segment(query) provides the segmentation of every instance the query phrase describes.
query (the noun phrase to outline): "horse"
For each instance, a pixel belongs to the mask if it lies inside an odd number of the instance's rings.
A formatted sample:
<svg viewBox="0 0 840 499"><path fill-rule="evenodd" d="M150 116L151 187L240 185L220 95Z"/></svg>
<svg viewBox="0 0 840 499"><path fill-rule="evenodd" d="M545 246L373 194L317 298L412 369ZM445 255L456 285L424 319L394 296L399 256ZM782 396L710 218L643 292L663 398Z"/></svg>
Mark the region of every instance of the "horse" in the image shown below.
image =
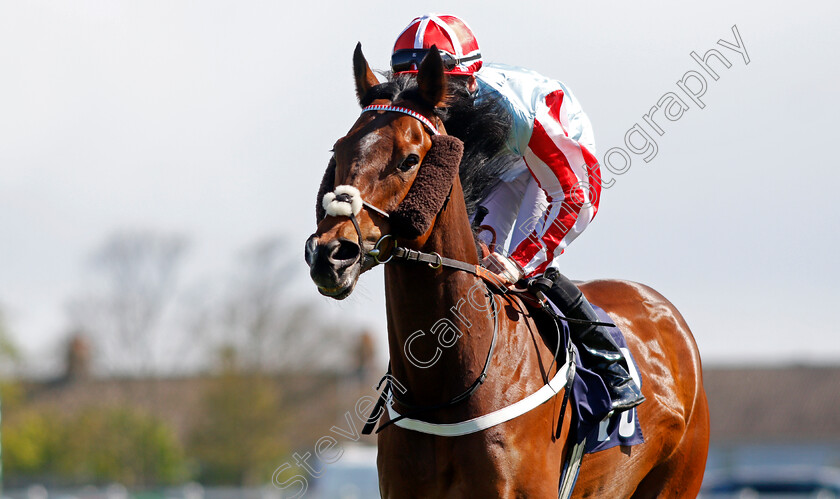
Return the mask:
<svg viewBox="0 0 840 499"><path fill-rule="evenodd" d="M516 293L496 293L481 274L475 236L466 205L461 177L446 162L457 156L458 141L446 133L441 112L447 105L447 77L437 50L431 50L418 69L413 87L391 96L377 90L382 87L357 44L353 59L356 94L364 109L347 134L338 140L319 195L317 231L305 242L305 257L320 294L341 300L351 294L361 274L379 263L386 263L384 272L390 364L389 377L403 388L387 418L425 406L418 418L429 424L456 426L513 405L544 387L562 368L555 349L536 328L540 319ZM648 286L628 281L600 280L579 284L587 299L601 307L622 330L643 377L643 393L647 400L636 410L646 441L633 447L616 447L584 456L572 497L695 497L700 490L708 450L709 422L699 352L686 321L669 301ZM561 388L546 401L512 419L460 436L439 436L380 421L377 464L382 498L557 498L562 469L573 447L570 430L571 406L565 404L567 390Z"/></svg>

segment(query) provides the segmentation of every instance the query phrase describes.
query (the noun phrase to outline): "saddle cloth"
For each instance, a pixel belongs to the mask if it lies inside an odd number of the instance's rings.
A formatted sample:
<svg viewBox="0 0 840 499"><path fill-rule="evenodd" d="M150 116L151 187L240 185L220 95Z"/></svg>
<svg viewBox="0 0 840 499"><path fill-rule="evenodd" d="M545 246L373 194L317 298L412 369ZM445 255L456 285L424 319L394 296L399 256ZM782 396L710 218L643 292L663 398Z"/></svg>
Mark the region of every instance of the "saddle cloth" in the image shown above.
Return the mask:
<svg viewBox="0 0 840 499"><path fill-rule="evenodd" d="M599 375L595 374L588 366L582 363L579 355L576 355L576 374L570 399L573 410L572 434L577 444L586 438L585 453L592 453L608 449L619 445L630 446L645 442L643 436L637 413L636 408L613 415L607 419L610 409L610 399L605 384ZM630 374L641 388L642 382L637 365L628 348L623 332L617 326L609 328L613 338L621 349L628 361ZM601 322L615 324L605 311L593 304ZM569 341L568 323L561 321L563 325L563 333L567 342Z"/></svg>

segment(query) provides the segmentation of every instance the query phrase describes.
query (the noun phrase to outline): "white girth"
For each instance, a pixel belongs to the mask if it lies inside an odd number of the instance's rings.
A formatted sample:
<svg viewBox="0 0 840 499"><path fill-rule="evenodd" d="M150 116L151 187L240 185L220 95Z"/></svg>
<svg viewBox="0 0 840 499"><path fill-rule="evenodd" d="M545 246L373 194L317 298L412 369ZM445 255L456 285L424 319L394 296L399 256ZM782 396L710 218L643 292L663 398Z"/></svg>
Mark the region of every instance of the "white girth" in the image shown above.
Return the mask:
<svg viewBox="0 0 840 499"><path fill-rule="evenodd" d="M452 437L470 434L489 428L518 417L534 409L549 400L561 391L567 384L569 379L574 376L575 368L571 356L567 355L566 362L549 382L537 391L513 404L490 413L472 419L457 423L435 424L414 419L404 418L393 423L402 428L433 435ZM393 396L389 394L386 404L390 420L394 420L400 416L393 408Z"/></svg>

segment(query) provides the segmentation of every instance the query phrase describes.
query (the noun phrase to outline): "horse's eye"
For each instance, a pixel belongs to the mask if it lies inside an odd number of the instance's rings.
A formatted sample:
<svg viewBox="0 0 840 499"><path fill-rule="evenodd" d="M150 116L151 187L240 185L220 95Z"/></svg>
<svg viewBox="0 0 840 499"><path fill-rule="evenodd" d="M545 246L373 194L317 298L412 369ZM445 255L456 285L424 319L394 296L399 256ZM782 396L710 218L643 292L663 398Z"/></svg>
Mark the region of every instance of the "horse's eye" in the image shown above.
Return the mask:
<svg viewBox="0 0 840 499"><path fill-rule="evenodd" d="M398 167L400 171L404 172L408 171L418 164L420 160L418 155L414 154L409 154L404 160Z"/></svg>

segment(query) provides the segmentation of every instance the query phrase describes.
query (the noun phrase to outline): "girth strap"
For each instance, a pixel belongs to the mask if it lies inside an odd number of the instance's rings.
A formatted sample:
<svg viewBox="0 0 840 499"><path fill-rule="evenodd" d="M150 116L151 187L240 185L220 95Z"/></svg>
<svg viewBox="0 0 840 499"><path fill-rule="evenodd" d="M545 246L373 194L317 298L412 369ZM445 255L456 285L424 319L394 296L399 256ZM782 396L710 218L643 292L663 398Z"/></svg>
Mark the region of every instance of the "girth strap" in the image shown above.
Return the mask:
<svg viewBox="0 0 840 499"><path fill-rule="evenodd" d="M571 356L564 365L560 367L553 378L539 390L513 404L479 417L457 423L431 423L419 420L403 417L393 409L390 401L386 401L385 406L391 419L395 420L396 425L408 430L440 436L452 437L466 435L480 431L514 419L536 408L556 396L560 390L565 388L568 392L575 374L575 365ZM558 423L562 424L562 412Z"/></svg>

